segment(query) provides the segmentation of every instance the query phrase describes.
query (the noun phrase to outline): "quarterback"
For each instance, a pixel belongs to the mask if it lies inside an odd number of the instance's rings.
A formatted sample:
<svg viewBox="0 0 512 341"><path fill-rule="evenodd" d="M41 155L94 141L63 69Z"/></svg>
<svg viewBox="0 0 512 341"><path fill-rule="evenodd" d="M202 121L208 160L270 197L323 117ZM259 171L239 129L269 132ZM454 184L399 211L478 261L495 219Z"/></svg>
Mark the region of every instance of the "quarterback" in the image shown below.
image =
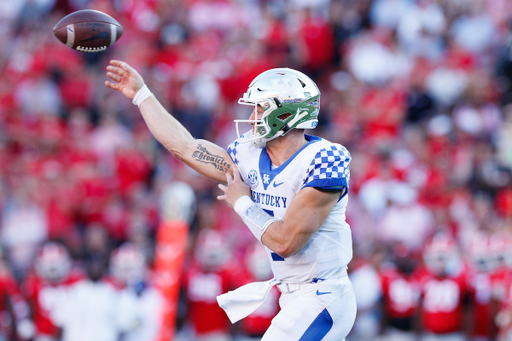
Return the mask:
<svg viewBox="0 0 512 341"><path fill-rule="evenodd" d="M301 72L286 68L268 70L255 78L238 103L254 107L248 120L235 120L238 137L226 150L208 141L195 139L160 103L152 94L137 71L124 62L112 60L107 68L107 86L122 93L138 106L145 121L155 138L177 158L200 173L218 182L223 194L218 197L234 209L254 235L266 248L274 276L270 281L252 283L218 297L218 302L233 323L246 316L259 307L272 287L276 285L282 294L279 302L281 310L273 320L262 341L343 340L353 326L356 313L355 297L347 273L347 265L352 257L352 243L350 227L344 220L348 197L350 153L342 146L308 134L304 130L316 128L320 105L320 92L314 82ZM246 122L253 127L241 135L238 124Z"/></svg>

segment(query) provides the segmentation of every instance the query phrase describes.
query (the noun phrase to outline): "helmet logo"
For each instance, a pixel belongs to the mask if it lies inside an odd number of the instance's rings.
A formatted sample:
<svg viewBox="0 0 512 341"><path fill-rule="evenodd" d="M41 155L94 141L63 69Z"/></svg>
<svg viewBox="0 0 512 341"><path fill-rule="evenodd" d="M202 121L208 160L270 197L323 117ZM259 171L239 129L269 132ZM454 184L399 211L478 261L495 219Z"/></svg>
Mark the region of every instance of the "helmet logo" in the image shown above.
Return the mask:
<svg viewBox="0 0 512 341"><path fill-rule="evenodd" d="M256 170L251 170L248 175L249 184L252 189L256 188L257 187L259 183L258 174Z"/></svg>

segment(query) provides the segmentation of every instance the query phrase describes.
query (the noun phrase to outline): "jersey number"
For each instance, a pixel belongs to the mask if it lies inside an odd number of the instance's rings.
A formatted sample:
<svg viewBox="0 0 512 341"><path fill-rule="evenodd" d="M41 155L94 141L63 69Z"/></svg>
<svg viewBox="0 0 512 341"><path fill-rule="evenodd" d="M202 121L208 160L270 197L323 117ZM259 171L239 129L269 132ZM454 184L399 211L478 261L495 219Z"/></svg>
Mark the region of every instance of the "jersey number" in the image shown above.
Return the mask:
<svg viewBox="0 0 512 341"><path fill-rule="evenodd" d="M443 312L447 313L455 310L458 306L460 302L460 288L456 282L449 280L445 280L441 281L431 281L426 284L425 288L424 307L425 311L432 312L432 313Z"/></svg>

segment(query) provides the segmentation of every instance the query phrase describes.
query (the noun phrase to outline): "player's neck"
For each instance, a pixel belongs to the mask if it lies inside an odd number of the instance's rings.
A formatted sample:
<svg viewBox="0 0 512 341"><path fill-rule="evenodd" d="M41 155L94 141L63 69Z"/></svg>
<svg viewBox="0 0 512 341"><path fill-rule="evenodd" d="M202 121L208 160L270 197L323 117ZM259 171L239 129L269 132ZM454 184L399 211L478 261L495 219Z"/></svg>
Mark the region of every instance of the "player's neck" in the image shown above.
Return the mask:
<svg viewBox="0 0 512 341"><path fill-rule="evenodd" d="M266 143L266 148L269 156L273 165L277 167L281 166L284 163L291 157L307 143L307 141L302 130L297 130L293 129L295 130L290 131L286 136L277 138Z"/></svg>

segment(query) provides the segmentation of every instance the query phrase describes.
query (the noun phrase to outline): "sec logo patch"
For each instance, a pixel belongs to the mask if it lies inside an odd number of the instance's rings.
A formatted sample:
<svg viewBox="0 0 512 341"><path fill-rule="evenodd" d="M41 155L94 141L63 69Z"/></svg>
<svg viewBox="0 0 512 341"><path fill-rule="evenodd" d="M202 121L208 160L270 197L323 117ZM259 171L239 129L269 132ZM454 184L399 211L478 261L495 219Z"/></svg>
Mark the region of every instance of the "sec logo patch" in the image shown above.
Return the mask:
<svg viewBox="0 0 512 341"><path fill-rule="evenodd" d="M258 174L256 170L251 170L248 175L248 178L249 186L253 189L257 187L259 183L259 179Z"/></svg>

